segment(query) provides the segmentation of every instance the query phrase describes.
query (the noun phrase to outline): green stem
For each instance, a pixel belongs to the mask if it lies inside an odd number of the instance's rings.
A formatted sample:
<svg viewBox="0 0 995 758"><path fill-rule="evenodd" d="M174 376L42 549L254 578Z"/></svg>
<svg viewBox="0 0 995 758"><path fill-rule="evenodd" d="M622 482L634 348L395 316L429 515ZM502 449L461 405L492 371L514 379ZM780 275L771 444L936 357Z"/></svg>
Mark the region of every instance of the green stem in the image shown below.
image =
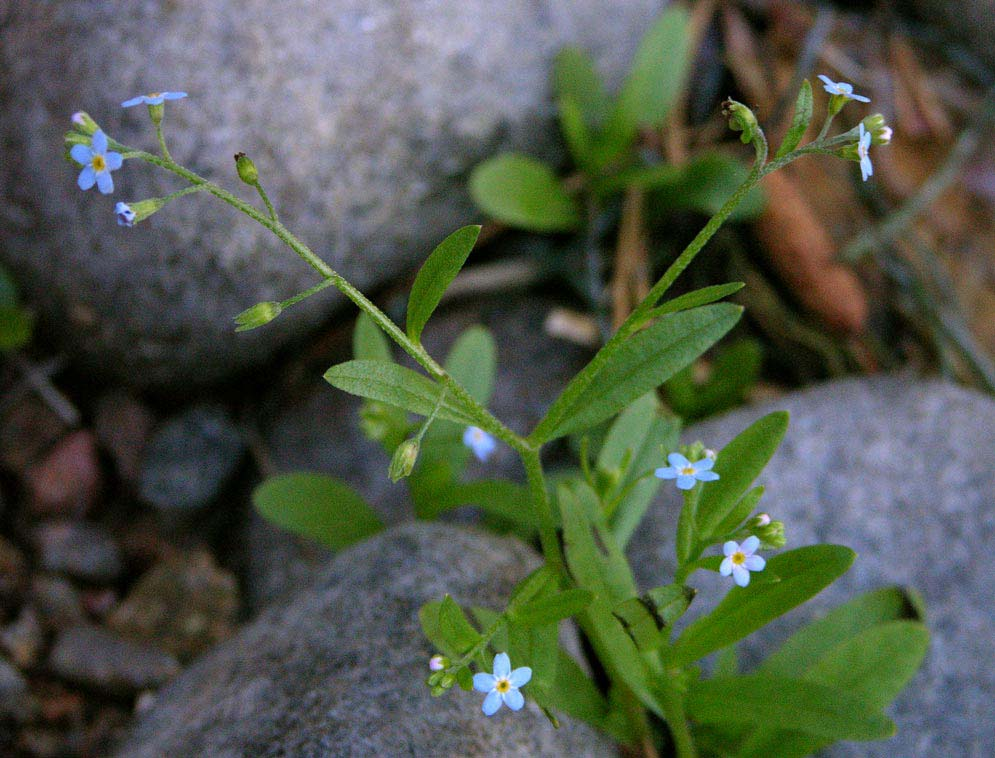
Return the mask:
<svg viewBox="0 0 995 758"><path fill-rule="evenodd" d="M697 751L689 727L681 696L673 686L668 678L665 676L661 678L660 700L675 746L678 758L697 758Z"/></svg>
<svg viewBox="0 0 995 758"><path fill-rule="evenodd" d="M172 163L173 161L166 144L161 125L161 121L160 123L155 123L156 136L159 143L163 159Z"/></svg>
<svg viewBox="0 0 995 758"><path fill-rule="evenodd" d="M568 576L557 533L558 520L554 505L550 500L542 467L538 448L525 447L519 450L526 472L533 507L538 517L540 541L543 553L548 565L555 571L562 580L566 580Z"/></svg>
<svg viewBox="0 0 995 758"><path fill-rule="evenodd" d="M279 222L276 211L267 194L260 183L257 181L254 185L257 191L269 212L271 219L275 222Z"/></svg>

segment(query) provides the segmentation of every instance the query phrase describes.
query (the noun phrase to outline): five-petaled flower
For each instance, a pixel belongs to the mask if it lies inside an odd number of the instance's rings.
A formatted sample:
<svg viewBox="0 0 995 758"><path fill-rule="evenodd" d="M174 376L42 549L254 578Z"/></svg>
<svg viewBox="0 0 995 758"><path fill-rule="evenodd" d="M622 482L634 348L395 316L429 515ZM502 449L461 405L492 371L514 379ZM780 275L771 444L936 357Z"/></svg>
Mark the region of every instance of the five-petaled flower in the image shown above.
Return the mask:
<svg viewBox="0 0 995 758"><path fill-rule="evenodd" d="M741 545L734 541L725 542L722 549L725 556L720 565L720 575L725 576L732 575L736 584L741 587L747 587L750 581L750 572L758 572L763 570L766 564L765 559L755 553L761 544L757 536L748 536Z"/></svg>
<svg viewBox="0 0 995 758"><path fill-rule="evenodd" d="M854 94L852 85L845 82L835 82L824 75L819 75L819 79L824 83L824 88L826 92L832 95L845 97L845 98L866 103L870 102L869 98L865 96Z"/></svg>
<svg viewBox="0 0 995 758"><path fill-rule="evenodd" d="M658 468L654 472L655 476L661 479L676 479L676 486L682 490L691 490L695 485L696 481L714 481L720 478L718 474L711 470L714 464L714 458L707 457L692 463L684 455L675 452L669 454L667 459L671 466Z"/></svg>
<svg viewBox="0 0 995 758"><path fill-rule="evenodd" d="M115 213L117 217L117 221L118 225L128 227L133 227L136 215L134 211L126 202L117 202L115 208Z"/></svg>
<svg viewBox="0 0 995 758"><path fill-rule="evenodd" d="M868 152L872 142L872 134L865 130L863 123L859 123L859 138L856 147L857 156L859 157L861 171L863 181L866 181L873 173L873 166Z"/></svg>
<svg viewBox="0 0 995 758"><path fill-rule="evenodd" d="M493 662L493 675L483 672L473 675L473 686L476 691L487 693L482 705L484 715L491 716L504 704L514 711L520 710L524 704L524 698L518 689L529 682L532 676L532 670L528 667L521 667L512 671L508 655L502 652L495 655Z"/></svg>
<svg viewBox="0 0 995 758"><path fill-rule="evenodd" d="M496 441L492 436L483 430L475 426L468 426L463 435L463 443L472 450L474 454L481 462L485 462L494 451L496 447Z"/></svg>
<svg viewBox="0 0 995 758"><path fill-rule="evenodd" d="M187 92L177 92L167 91L165 92L155 92L142 95L136 97L122 102L122 107L130 107L144 103L147 105L162 105L165 100L174 100L187 97Z"/></svg>
<svg viewBox="0 0 995 758"><path fill-rule="evenodd" d="M113 192L113 180L110 173L122 167L123 159L120 153L108 151L107 136L99 129L93 134L91 146L80 144L73 145L69 156L83 167L78 177L78 186L85 191L96 185L102 194L109 194Z"/></svg>

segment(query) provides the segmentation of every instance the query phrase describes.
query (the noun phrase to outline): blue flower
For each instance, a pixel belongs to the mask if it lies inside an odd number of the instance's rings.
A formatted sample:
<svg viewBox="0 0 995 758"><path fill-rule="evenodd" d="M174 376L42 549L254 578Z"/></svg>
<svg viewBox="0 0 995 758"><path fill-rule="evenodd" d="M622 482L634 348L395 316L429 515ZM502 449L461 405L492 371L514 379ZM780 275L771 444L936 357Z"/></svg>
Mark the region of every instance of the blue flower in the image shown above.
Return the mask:
<svg viewBox="0 0 995 758"><path fill-rule="evenodd" d="M718 474L711 470L714 464L714 458L707 457L692 463L684 455L675 452L669 454L667 459L671 466L664 468L657 468L654 473L659 479L676 479L676 486L682 490L691 490L695 485L696 481L714 481L720 478Z"/></svg>
<svg viewBox="0 0 995 758"><path fill-rule="evenodd" d="M118 202L115 207L115 213L117 217L118 226L133 227L134 225L136 214L128 204L123 202Z"/></svg>
<svg viewBox="0 0 995 758"><path fill-rule="evenodd" d="M859 139L856 148L857 154L859 158L863 182L873 175L873 166L869 154L869 149L871 145L873 136L870 132L866 131L862 121L859 126Z"/></svg>
<svg viewBox="0 0 995 758"><path fill-rule="evenodd" d="M496 442L494 438L486 432L475 426L468 426L463 435L463 443L472 450L475 456L482 462L486 461L496 448Z"/></svg>
<svg viewBox="0 0 995 758"><path fill-rule="evenodd" d="M476 691L488 693L483 701L482 710L485 715L492 716L504 704L514 711L520 710L524 704L524 698L518 689L529 682L532 676L532 670L528 667L519 667L512 672L508 655L502 652L495 655L493 662L493 675L482 672L473 676L473 686Z"/></svg>
<svg viewBox="0 0 995 758"><path fill-rule="evenodd" d="M843 82L835 82L824 75L817 76L824 84L824 88L826 92L832 95L845 97L845 98L866 103L870 102L869 98L861 95L853 94L853 85Z"/></svg>
<svg viewBox="0 0 995 758"><path fill-rule="evenodd" d="M111 176L111 172L120 168L124 162L120 153L108 151L108 144L106 136L100 129L93 134L91 146L80 144L73 145L70 152L70 157L75 161L84 166L78 177L78 186L85 191L96 185L102 194L109 194L113 192L113 180Z"/></svg>
<svg viewBox="0 0 995 758"><path fill-rule="evenodd" d="M144 95L141 95L123 102L121 107L130 107L144 103L147 105L162 105L165 100L174 100L188 97L186 92L168 92L155 92Z"/></svg>
<svg viewBox="0 0 995 758"><path fill-rule="evenodd" d="M741 545L734 541L724 542L723 551L725 557L720 565L720 575L725 576L732 575L736 584L741 587L747 587L750 581L750 572L759 572L765 568L766 562L764 558L754 554L761 544L758 536L748 536Z"/></svg>

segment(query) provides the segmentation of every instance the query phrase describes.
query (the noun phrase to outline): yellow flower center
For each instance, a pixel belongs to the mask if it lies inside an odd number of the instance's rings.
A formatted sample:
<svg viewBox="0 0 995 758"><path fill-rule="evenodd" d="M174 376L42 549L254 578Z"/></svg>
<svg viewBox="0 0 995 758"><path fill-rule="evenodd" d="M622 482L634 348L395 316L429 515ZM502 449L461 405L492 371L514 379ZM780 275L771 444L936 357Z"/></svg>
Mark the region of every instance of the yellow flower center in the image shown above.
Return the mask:
<svg viewBox="0 0 995 758"><path fill-rule="evenodd" d="M91 164L94 171L98 173L104 171L106 168L106 162L104 156L100 154L94 154L92 157Z"/></svg>
<svg viewBox="0 0 995 758"><path fill-rule="evenodd" d="M160 96L161 93L157 92L147 93L146 97L152 98L156 98Z"/></svg>
<svg viewBox="0 0 995 758"><path fill-rule="evenodd" d="M499 692L503 694L511 690L511 685L509 679L505 678L499 678L494 688Z"/></svg>
<svg viewBox="0 0 995 758"><path fill-rule="evenodd" d="M737 551L732 554L731 559L733 564L738 565L742 565L746 559L746 555L741 551Z"/></svg>
<svg viewBox="0 0 995 758"><path fill-rule="evenodd" d="M695 468L691 465L682 468L680 473L683 475L689 475L693 476L695 473Z"/></svg>

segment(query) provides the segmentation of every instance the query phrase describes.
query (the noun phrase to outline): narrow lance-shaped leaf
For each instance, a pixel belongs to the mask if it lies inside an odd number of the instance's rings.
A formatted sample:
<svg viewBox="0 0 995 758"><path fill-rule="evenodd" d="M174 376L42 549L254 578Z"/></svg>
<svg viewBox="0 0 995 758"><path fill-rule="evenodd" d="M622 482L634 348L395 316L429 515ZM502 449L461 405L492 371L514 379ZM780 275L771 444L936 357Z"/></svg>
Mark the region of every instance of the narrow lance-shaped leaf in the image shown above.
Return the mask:
<svg viewBox="0 0 995 758"><path fill-rule="evenodd" d="M533 601L527 602L509 610L509 620L516 625L527 628L547 624L551 624L581 612L589 605L593 597L590 591L579 588L574 588L550 595L545 596Z"/></svg>
<svg viewBox="0 0 995 758"><path fill-rule="evenodd" d="M403 366L376 360L355 360L339 364L327 370L324 377L332 386L355 395L399 407L426 417L430 416L438 403L443 388L429 379ZM444 398L439 408L438 418L464 424L472 423L472 418L465 409L449 398Z"/></svg>
<svg viewBox="0 0 995 758"><path fill-rule="evenodd" d="M361 496L346 484L332 477L315 473L290 473L269 478L255 489L252 500L257 510L270 521L285 529L314 539L333 549L340 549L370 536L383 529L383 523Z"/></svg>
<svg viewBox="0 0 995 758"><path fill-rule="evenodd" d="M367 313L361 311L354 328L353 337L353 358L367 360L379 360L389 362L393 360L389 340L380 328Z"/></svg>
<svg viewBox="0 0 995 758"><path fill-rule="evenodd" d="M576 47L566 47L557 54L554 65L554 76L555 90L559 99L568 98L574 103L581 113L584 123L588 130L595 130L599 128L606 117L609 103L598 74L590 57L582 50Z"/></svg>
<svg viewBox="0 0 995 758"><path fill-rule="evenodd" d="M687 627L670 650L670 659L673 665L686 665L743 638L814 596L848 570L856 555L851 549L835 545L813 545L782 553L769 559L763 574L779 577L780 581L767 584L753 584L747 587L734 587L713 611Z"/></svg>
<svg viewBox="0 0 995 758"><path fill-rule="evenodd" d="M573 397L570 384L551 407L533 433L533 440L544 441L591 427L615 414L639 396L654 388L699 356L732 328L741 316L743 308L727 303L720 303L669 315L631 337L616 348L598 374L579 396Z"/></svg>
<svg viewBox="0 0 995 758"><path fill-rule="evenodd" d="M732 282L727 284L707 286L669 300L653 309L650 313L650 318L655 318L671 313L690 309L706 305L723 299L739 291L746 285L742 282Z"/></svg>
<svg viewBox="0 0 995 758"><path fill-rule="evenodd" d="M813 95L811 86L807 78L802 84L796 102L793 120L774 158L779 158L793 151L799 144L810 123L813 113Z"/></svg>
<svg viewBox="0 0 995 758"><path fill-rule="evenodd" d="M461 228L452 233L435 248L419 271L413 284L408 303L407 316L407 334L414 340L418 341L425 325L439 303L445 291L462 268L479 235L481 227L476 225L469 225Z"/></svg>
<svg viewBox="0 0 995 758"><path fill-rule="evenodd" d="M488 160L475 168L470 179L470 192L475 202L483 211L497 220L514 227L540 232L559 232L576 230L581 226L582 216L576 201L565 192L560 181L548 165L519 154L504 154Z"/></svg>

